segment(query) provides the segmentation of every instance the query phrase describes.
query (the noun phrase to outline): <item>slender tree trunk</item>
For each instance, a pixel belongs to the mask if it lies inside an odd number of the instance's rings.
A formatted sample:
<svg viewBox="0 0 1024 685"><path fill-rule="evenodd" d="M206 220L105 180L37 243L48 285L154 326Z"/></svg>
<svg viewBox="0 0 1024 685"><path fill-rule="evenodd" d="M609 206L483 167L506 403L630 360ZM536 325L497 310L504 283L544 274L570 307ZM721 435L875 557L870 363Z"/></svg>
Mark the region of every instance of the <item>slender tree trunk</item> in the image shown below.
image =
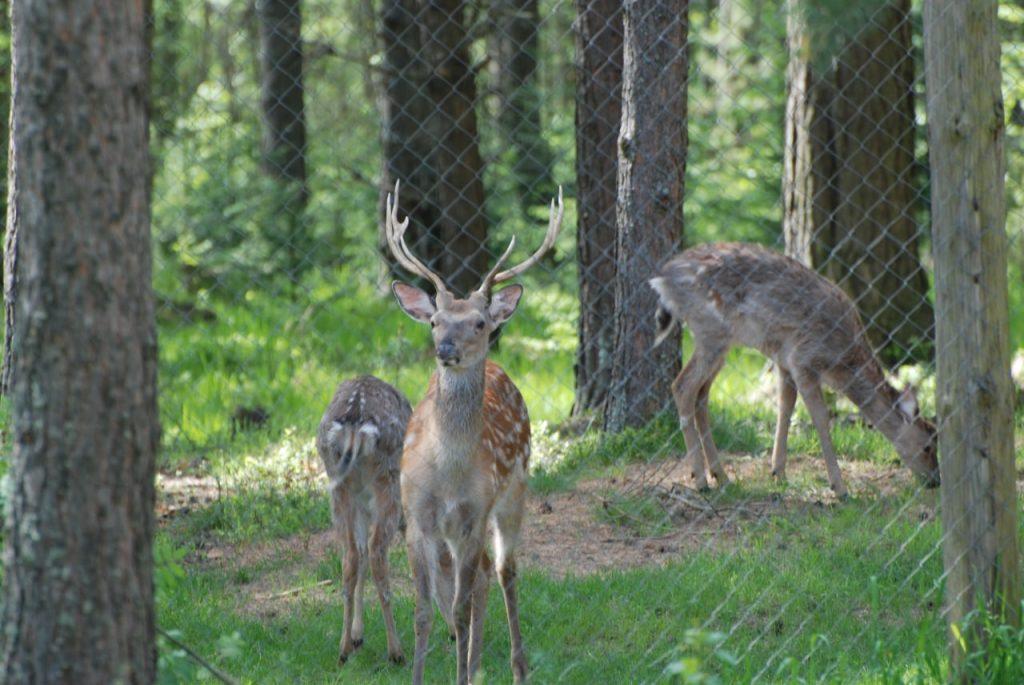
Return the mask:
<svg viewBox="0 0 1024 685"><path fill-rule="evenodd" d="M553 155L543 136L541 118L542 101L537 76L538 44L541 25L537 0L494 0L491 11L494 17L494 34L493 39L497 78L497 88L501 102L500 120L505 136L513 151L513 171L522 208L545 204L555 191L552 176Z"/></svg>
<svg viewBox="0 0 1024 685"><path fill-rule="evenodd" d="M575 399L573 414L579 417L604 406L609 386L614 335L614 305L616 218L617 141L621 118L622 48L622 6L620 0L577 0L576 44L579 61L577 68L576 133L577 155L576 163L578 220L577 239L577 272L580 307L575 372Z"/></svg>
<svg viewBox="0 0 1024 685"><path fill-rule="evenodd" d="M424 124L432 114L434 105L423 87L431 70L424 58L420 33L420 0L385 0L381 10L381 42L384 61L384 86L382 90L382 136L384 159L380 205L383 216L385 196L393 191L396 179L401 181L400 215L409 217L410 223L406 236L407 243L429 267L440 273L444 267L441 260L445 247L441 233L441 213L434 194L438 184L436 172L431 160L434 143ZM381 220L380 249L392 277L409 279L411 275L398 269L385 242ZM416 279L422 287L428 283L422 279Z"/></svg>
<svg viewBox="0 0 1024 685"><path fill-rule="evenodd" d="M1000 46L997 28L997 3L992 0L933 0L924 6L925 63L928 99L929 145L937 317L937 405L940 423L943 534L947 610L950 623L959 627L967 653L984 653L986 637L978 621L968 628L962 622L973 609L984 609L1014 626L1020 623L1021 580L1014 465L1013 396L1009 370L1006 213L1005 200L1004 114L1000 80ZM950 637L953 672L963 665L965 654L958 639ZM960 673L960 682L977 682L977 674Z"/></svg>
<svg viewBox="0 0 1024 685"><path fill-rule="evenodd" d="M3 274L5 334L2 373L0 373L0 395L9 396L12 388L13 362L13 337L16 323L15 319L16 311L15 305L17 294L18 230L18 222L15 203L9 202L6 207L6 230L4 240ZM15 197L17 182L13 160L15 153L15 142L13 134L13 115L9 127L11 135L8 141L7 197Z"/></svg>
<svg viewBox="0 0 1024 685"><path fill-rule="evenodd" d="M286 254L288 274L291 279L296 280L303 270L310 247L303 226L303 213L308 199L306 157L306 128L304 106L304 93L301 0L256 0L256 12L259 30L261 85L260 104L263 126L263 166L266 173L280 182L277 215L286 227L283 233L275 232L271 237Z"/></svg>
<svg viewBox="0 0 1024 685"><path fill-rule="evenodd" d="M477 102L476 71L470 57L470 39L466 27L466 2L462 0L423 0L420 15L422 49L430 69L425 89L431 103L431 112L425 124L432 141L431 166L438 182L433 190L440 213L440 236L444 246L440 272L456 293L464 295L476 287L488 269L489 256L487 248L488 224L485 207L484 166L480 151L476 111Z"/></svg>
<svg viewBox="0 0 1024 685"><path fill-rule="evenodd" d="M156 346L151 285L147 92L146 4L113 0L14 0L12 18L14 36L13 165L16 182L13 216L19 244L13 351L11 487L5 529L0 681L11 683L150 683L156 676L151 542L154 529L154 462L159 433L156 411Z"/></svg>
<svg viewBox="0 0 1024 685"><path fill-rule="evenodd" d="M11 385L12 355L11 345L14 328L14 300L16 292L15 272L17 257L17 234L13 217L9 216L11 209L7 202L9 194L13 194L13 165L9 162L12 155L10 117L10 96L11 72L10 51L0 55L0 126L0 158L4 165L0 177L6 179L7 186L0 195L0 216L4 216L6 220L4 243L3 276L5 329L3 358L0 373L0 395L8 396ZM7 0L0 0L0 32L10 37L9 9Z"/></svg>
<svg viewBox="0 0 1024 685"><path fill-rule="evenodd" d="M619 138L615 302L615 332L611 383L605 411L606 429L616 431L647 422L670 402L672 381L680 369L680 338L678 334L651 351L655 330L656 295L647 283L652 274L678 247L683 237L683 208L687 139L687 0L627 0L624 4L624 48L621 128Z"/></svg>
<svg viewBox="0 0 1024 685"><path fill-rule="evenodd" d="M856 301L873 345L889 364L930 356L934 317L928 297L928 279L920 261L919 184L915 181L912 31L908 0L875 2L848 21L849 38L843 42L835 59L815 55L814 48L824 42L805 19L802 0L791 0L789 22L790 59L787 113L784 228L788 252L836 281Z"/></svg>

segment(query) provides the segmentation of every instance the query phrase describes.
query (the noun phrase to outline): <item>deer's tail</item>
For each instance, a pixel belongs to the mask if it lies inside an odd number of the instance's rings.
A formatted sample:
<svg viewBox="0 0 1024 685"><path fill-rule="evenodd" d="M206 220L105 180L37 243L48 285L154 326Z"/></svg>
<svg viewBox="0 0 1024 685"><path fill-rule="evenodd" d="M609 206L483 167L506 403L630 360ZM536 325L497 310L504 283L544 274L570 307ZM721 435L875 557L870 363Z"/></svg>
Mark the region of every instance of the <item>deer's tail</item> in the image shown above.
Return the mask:
<svg viewBox="0 0 1024 685"><path fill-rule="evenodd" d="M380 430L373 421L355 422L344 422L335 420L328 432L326 442L334 458L330 476L332 483L337 483L344 479L358 460L376 451Z"/></svg>
<svg viewBox="0 0 1024 685"><path fill-rule="evenodd" d="M651 278L649 282L651 286L658 294L659 298L655 313L656 335L651 347L652 350L657 347L670 335L677 324L682 325L665 305L663 290L664 279L660 277Z"/></svg>

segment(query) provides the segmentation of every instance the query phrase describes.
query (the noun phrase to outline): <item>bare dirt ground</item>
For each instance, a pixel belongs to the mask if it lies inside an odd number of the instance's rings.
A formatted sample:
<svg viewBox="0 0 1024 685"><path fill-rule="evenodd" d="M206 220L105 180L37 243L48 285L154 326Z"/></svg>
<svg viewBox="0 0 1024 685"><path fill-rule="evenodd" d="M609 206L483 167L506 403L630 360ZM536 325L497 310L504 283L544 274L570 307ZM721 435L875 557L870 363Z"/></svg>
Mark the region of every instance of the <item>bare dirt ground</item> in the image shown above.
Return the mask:
<svg viewBox="0 0 1024 685"><path fill-rule="evenodd" d="M765 480L768 466L765 460L733 455L726 466L731 479L744 485L701 493L691 489L682 461L673 459L650 464L635 464L623 468L618 475L580 480L570 491L530 495L518 557L522 568L540 570L557 577L576 576L669 563L684 553L731 544L751 522L809 511L825 511L837 504L834 494L827 488L821 459L794 456L788 465L789 487L776 486ZM316 531L263 543L236 545L209 542L187 558L187 563L227 570L252 569L238 585L240 609L260 616L273 616L296 601L321 600L336 589L336 584L327 580L315 585L307 578L335 547L331 531ZM222 493L213 479L187 476L173 476L160 479L158 513L168 519L209 503ZM841 470L854 497L886 496L907 487L912 478L905 469L862 462L843 462ZM392 581L396 594L410 593L411 581L405 564L394 564ZM934 515L935 495L926 493L910 514L922 519ZM640 498L648 505L643 520L627 504Z"/></svg>

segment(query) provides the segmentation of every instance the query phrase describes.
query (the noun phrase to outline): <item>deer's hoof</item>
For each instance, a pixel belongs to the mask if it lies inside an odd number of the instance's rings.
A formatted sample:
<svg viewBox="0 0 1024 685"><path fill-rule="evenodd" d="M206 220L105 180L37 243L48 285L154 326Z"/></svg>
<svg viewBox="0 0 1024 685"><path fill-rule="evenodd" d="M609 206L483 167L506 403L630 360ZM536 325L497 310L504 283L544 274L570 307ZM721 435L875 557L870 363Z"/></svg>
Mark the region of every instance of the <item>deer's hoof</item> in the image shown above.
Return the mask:
<svg viewBox="0 0 1024 685"><path fill-rule="evenodd" d="M396 651L389 650L389 659L393 664L397 665L401 665L405 663L405 658L403 653L400 649Z"/></svg>
<svg viewBox="0 0 1024 685"><path fill-rule="evenodd" d="M353 640L352 644L353 650L357 649L363 645L363 638L358 638Z"/></svg>
<svg viewBox="0 0 1024 685"><path fill-rule="evenodd" d="M770 474L772 479L778 482L786 482L786 475L784 469L773 469Z"/></svg>

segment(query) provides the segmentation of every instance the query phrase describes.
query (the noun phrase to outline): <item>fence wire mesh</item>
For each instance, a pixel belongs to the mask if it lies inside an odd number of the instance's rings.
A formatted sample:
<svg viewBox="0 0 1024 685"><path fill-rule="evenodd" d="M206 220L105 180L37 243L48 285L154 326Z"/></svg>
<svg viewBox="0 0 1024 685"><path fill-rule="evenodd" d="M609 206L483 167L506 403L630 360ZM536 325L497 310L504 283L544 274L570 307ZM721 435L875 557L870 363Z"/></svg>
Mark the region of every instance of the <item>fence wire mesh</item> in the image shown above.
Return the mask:
<svg viewBox="0 0 1024 685"><path fill-rule="evenodd" d="M461 297L475 287L515 235L514 263L540 246L551 199L564 187L564 226L550 254L520 279L526 294L490 352L523 393L532 423L531 484L518 551L522 624L531 677L537 682L640 682L718 676L722 682L868 681L929 676L921 645L944 644L942 535L937 492L920 481L935 393L935 326L926 104L932 84L924 83L921 4L898 0L851 3L739 0L629 2L540 0L271 0L185 3L156 0L153 24L154 242L165 464L159 505L167 527L192 534L198 561L233 574L231 611L263 627L245 632L278 661L254 667L257 682L315 680L331 670L342 623L341 568L314 434L340 380L373 373L418 403L436 366L428 328L405 317L388 288L393 278L429 286L395 264L383 239L384 196L401 180L399 217L409 217L408 246ZM1001 7L1012 349L1024 346L1019 316L1024 196L1019 188L1024 96L1024 11L1012 2ZM656 349L658 295L646 282L684 248L718 242L750 242L772 252L709 247L678 268L670 314L689 319ZM403 670L384 671L384 628L376 602L366 602L366 651L343 668L382 682L407 678ZM399 638L412 656L414 584L399 535L391 555ZM500 600L494 596L484 638L483 670L506 681L509 649ZM455 655L438 628L429 642L428 676L451 679ZM798 395L783 478L776 421L785 422ZM703 488L703 453L712 464L716 443L723 467ZM772 254L787 254L839 286L836 290ZM834 448L841 482L825 468ZM899 391L913 385L919 412Z"/></svg>

